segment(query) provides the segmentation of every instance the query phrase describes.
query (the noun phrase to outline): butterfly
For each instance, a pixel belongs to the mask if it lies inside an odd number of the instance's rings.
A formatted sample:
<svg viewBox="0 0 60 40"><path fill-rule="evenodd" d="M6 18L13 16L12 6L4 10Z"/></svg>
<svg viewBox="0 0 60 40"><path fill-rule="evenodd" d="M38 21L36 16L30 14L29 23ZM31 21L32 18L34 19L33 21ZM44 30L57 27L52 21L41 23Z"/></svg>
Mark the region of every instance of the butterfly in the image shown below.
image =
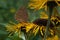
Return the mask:
<svg viewBox="0 0 60 40"><path fill-rule="evenodd" d="M16 13L15 15L15 19L19 21L20 22L27 22L28 21L28 17L27 10L25 7L20 7Z"/></svg>

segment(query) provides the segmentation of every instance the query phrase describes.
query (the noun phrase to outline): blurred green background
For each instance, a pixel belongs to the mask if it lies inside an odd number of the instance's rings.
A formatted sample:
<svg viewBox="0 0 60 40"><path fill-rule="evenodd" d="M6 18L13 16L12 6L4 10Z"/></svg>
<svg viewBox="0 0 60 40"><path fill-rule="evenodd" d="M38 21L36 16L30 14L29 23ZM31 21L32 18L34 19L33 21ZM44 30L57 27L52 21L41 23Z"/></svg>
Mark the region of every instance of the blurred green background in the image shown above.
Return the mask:
<svg viewBox="0 0 60 40"><path fill-rule="evenodd" d="M19 7L22 5L23 1L19 0L0 0L0 23L5 23L10 21L14 21L14 15Z"/></svg>
<svg viewBox="0 0 60 40"><path fill-rule="evenodd" d="M16 21L14 17L15 14L19 7L23 5L24 1L22 0L0 0L0 40L19 40L23 40L21 38L19 39L19 37L17 37L14 35L14 38L15 38L17 39L11 39L13 38L12 36L10 39L8 36L8 32L6 30L5 26L8 22L9 24L9 21L11 21L15 23L16 23Z"/></svg>

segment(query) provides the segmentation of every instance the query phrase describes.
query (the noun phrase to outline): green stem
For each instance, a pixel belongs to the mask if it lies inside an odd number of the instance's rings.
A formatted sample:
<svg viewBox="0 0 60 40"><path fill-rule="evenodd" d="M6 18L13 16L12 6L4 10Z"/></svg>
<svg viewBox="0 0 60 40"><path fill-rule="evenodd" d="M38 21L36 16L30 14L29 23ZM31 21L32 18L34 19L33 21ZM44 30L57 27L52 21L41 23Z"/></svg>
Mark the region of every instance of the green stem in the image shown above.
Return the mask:
<svg viewBox="0 0 60 40"><path fill-rule="evenodd" d="M50 19L49 17L47 24L45 32L44 39L45 40L46 40L46 38L48 34L47 35L50 23Z"/></svg>
<svg viewBox="0 0 60 40"><path fill-rule="evenodd" d="M52 13L48 7L48 19L45 32L44 39L45 40L46 40L47 35L48 37L48 32L50 24L51 13Z"/></svg>

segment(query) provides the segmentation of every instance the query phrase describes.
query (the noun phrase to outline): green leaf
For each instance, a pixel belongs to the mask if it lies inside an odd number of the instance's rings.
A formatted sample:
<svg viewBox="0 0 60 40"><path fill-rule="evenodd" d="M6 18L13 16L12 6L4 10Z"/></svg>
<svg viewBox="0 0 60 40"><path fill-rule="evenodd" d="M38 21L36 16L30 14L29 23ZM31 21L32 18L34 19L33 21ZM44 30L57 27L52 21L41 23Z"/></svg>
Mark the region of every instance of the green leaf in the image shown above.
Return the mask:
<svg viewBox="0 0 60 40"><path fill-rule="evenodd" d="M5 0L0 0L0 7L7 8L7 1Z"/></svg>
<svg viewBox="0 0 60 40"><path fill-rule="evenodd" d="M18 33L14 33L13 35L9 37L11 40L23 40L23 39L19 37Z"/></svg>
<svg viewBox="0 0 60 40"><path fill-rule="evenodd" d="M8 34L6 31L0 30L0 38L2 33L3 36L4 35Z"/></svg>
<svg viewBox="0 0 60 40"><path fill-rule="evenodd" d="M0 30L0 39L3 40L7 38L8 34L6 31Z"/></svg>

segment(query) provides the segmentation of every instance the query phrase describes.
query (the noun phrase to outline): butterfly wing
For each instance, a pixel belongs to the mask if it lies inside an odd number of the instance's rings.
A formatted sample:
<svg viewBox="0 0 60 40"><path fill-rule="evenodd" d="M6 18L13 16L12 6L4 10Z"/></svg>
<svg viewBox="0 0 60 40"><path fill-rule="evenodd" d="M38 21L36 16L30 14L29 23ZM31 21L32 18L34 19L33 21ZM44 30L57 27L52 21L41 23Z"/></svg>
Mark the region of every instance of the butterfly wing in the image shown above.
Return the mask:
<svg viewBox="0 0 60 40"><path fill-rule="evenodd" d="M28 15L26 7L22 6L23 7L20 7L18 11L17 11L15 15L15 19L20 22L27 22L28 20Z"/></svg>

